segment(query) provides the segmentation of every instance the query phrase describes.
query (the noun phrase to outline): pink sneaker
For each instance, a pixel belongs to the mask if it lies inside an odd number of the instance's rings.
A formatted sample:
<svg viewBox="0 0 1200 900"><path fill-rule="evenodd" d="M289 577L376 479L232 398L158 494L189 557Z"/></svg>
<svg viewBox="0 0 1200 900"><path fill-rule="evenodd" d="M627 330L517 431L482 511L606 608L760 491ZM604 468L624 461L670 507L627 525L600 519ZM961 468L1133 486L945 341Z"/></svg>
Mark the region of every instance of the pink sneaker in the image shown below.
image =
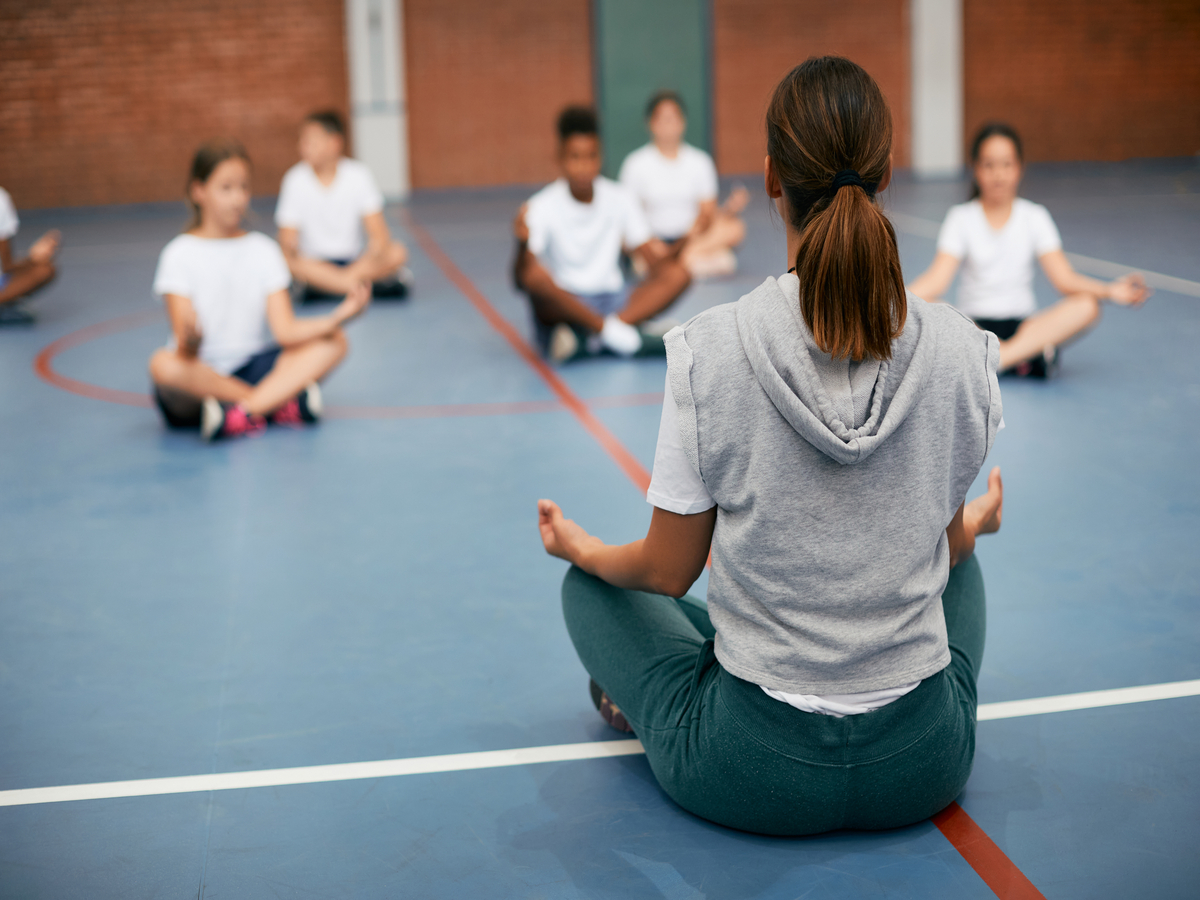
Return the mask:
<svg viewBox="0 0 1200 900"><path fill-rule="evenodd" d="M228 438L259 434L266 428L266 420L262 415L249 414L240 404L225 408L214 397L205 398L202 407L201 436L209 442L219 438Z"/></svg>
<svg viewBox="0 0 1200 900"><path fill-rule="evenodd" d="M305 424L298 399L293 398L273 412L270 417L271 424L297 428L301 427Z"/></svg>

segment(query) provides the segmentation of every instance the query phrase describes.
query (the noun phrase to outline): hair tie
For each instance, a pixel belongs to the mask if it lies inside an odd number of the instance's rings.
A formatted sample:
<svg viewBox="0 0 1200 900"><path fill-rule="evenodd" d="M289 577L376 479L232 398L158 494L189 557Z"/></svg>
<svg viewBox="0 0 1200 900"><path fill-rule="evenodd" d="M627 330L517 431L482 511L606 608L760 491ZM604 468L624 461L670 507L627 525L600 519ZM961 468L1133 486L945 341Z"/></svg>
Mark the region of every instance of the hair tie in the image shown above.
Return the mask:
<svg viewBox="0 0 1200 900"><path fill-rule="evenodd" d="M840 171L834 176L828 193L831 198L839 189L848 185L860 187L867 193L868 197L873 196L876 185L864 182L858 172L852 169L845 169Z"/></svg>

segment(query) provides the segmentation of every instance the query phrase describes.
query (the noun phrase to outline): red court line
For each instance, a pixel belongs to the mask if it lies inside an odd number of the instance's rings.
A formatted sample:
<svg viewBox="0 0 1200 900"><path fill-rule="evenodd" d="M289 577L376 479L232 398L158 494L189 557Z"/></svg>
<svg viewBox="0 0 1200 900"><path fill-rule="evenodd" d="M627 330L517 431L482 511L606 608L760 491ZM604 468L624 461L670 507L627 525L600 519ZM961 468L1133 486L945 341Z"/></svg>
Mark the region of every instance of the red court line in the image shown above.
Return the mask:
<svg viewBox="0 0 1200 900"><path fill-rule="evenodd" d="M952 803L947 808L933 817L932 821L1000 900L1047 900L1020 870L957 803Z"/></svg>
<svg viewBox="0 0 1200 900"><path fill-rule="evenodd" d="M107 335L158 323L162 314L154 309L130 314L86 327L70 333L43 348L34 360L34 372L49 384L74 394L101 401L144 408L154 408L148 394L108 388L65 376L53 369L53 361L62 352ZM564 404L557 400L401 406L330 406L325 416L334 419L403 419L500 415L559 412L564 410ZM598 407L622 407L662 403L662 394L635 394L633 395L595 398L592 402Z"/></svg>
<svg viewBox="0 0 1200 900"><path fill-rule="evenodd" d="M401 210L406 226L422 249L486 320L545 382L562 403L572 412L584 427L643 493L649 488L650 474L593 413L588 407L559 377L494 307L406 209Z"/></svg>
<svg viewBox="0 0 1200 900"><path fill-rule="evenodd" d="M66 350L106 335L147 325L161 320L163 314L158 310L144 310L82 328L55 341L41 350L34 361L34 370L37 375L55 387L89 398L125 405L148 408L154 406L148 394L107 388L70 378L57 373L52 366L53 357Z"/></svg>

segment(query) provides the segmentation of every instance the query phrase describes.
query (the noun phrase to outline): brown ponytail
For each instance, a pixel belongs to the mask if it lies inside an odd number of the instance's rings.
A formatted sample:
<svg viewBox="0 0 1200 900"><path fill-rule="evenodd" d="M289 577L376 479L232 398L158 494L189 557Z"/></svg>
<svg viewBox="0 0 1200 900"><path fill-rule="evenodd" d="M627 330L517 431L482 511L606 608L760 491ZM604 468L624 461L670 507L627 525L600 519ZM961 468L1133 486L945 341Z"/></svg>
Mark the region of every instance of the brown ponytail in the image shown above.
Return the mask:
<svg viewBox="0 0 1200 900"><path fill-rule="evenodd" d="M795 265L800 284L800 310L819 347L836 358L891 358L891 342L902 332L907 314L906 295L894 230L874 199L875 191L889 174L892 128L891 113L875 81L859 65L840 57L811 58L793 70L777 85L767 113L767 146L771 164L785 196L791 225L802 235Z"/></svg>

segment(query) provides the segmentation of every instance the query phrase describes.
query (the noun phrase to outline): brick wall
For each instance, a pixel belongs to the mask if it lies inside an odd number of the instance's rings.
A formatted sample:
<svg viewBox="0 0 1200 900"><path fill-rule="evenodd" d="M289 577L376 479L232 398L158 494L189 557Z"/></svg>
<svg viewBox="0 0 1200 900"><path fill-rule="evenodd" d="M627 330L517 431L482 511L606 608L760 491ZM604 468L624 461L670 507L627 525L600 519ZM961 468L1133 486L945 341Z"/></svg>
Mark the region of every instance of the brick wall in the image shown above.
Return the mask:
<svg viewBox="0 0 1200 900"><path fill-rule="evenodd" d="M342 0L207 0L202 4L180 0L128 0L88 3L66 0L0 0L0 184L8 189L19 207L59 206L180 199L191 154L202 140L228 134L244 141L255 163L254 192L273 195L286 168L294 162L297 123L311 109L330 106L346 110L348 101Z"/></svg>
<svg viewBox="0 0 1200 900"><path fill-rule="evenodd" d="M540 182L556 175L554 121L560 108L572 102L593 101L590 10L586 0L404 0L408 84L411 174L414 188Z"/></svg>
<svg viewBox="0 0 1200 900"><path fill-rule="evenodd" d="M893 116L896 165L907 166L910 156L910 91L909 20L906 0L843 0L837 4L818 0L713 0L713 78L714 154L721 173L761 173L765 151L765 114L772 89L791 68L813 55L837 54L861 64L876 80L890 103Z"/></svg>
<svg viewBox="0 0 1200 900"><path fill-rule="evenodd" d="M1200 4L1193 0L1054 0L1009 0L1003 4L985 0L964 0L965 139L968 143L981 123L994 118L1011 122L1022 135L1029 160L1113 160L1143 156L1191 155L1200 152Z"/></svg>

